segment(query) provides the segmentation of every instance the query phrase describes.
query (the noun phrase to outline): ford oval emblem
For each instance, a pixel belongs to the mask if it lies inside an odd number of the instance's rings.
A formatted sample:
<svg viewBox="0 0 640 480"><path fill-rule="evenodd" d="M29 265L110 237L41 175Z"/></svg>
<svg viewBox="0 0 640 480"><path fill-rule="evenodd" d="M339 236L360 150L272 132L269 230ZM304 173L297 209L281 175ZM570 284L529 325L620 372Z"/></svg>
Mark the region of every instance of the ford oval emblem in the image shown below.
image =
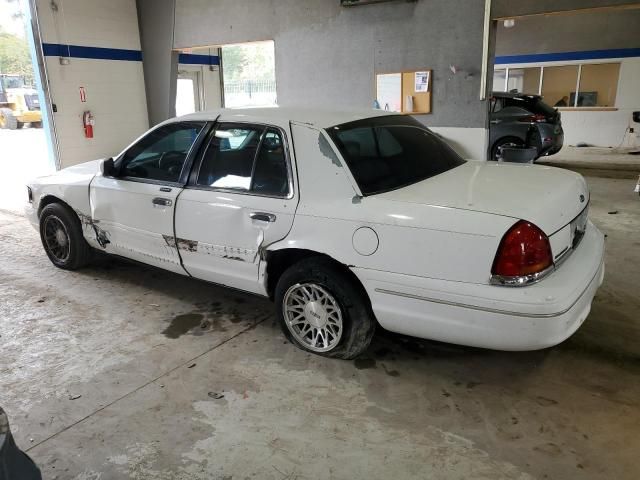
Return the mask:
<svg viewBox="0 0 640 480"><path fill-rule="evenodd" d="M581 203L584 203L585 199L585 196L582 194L580 194L579 198Z"/></svg>

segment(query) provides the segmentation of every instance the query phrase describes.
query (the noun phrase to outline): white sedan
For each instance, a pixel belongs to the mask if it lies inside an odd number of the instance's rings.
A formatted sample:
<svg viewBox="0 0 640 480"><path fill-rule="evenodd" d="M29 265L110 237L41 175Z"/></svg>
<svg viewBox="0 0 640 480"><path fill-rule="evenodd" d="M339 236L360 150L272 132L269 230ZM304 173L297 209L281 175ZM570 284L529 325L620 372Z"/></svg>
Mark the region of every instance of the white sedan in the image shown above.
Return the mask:
<svg viewBox="0 0 640 480"><path fill-rule="evenodd" d="M604 274L602 233L588 220L589 191L581 175L551 167L462 160L444 141L412 117L376 111L342 112L276 108L270 109L223 110L174 118L151 129L115 158L84 163L38 179L29 185L28 217L39 230L46 253L57 268L76 269L87 264L94 249L274 299L284 333L297 347L323 355L352 359L368 347L377 324L395 332L452 343L503 350L531 350L557 345L575 332L585 319Z"/></svg>

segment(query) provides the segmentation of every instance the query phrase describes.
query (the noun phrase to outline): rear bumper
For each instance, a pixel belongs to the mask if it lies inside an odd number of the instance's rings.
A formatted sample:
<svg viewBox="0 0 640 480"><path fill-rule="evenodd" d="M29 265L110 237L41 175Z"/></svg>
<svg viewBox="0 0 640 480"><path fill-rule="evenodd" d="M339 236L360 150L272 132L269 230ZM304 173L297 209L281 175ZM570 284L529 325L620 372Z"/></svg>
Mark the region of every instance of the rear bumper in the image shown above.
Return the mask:
<svg viewBox="0 0 640 480"><path fill-rule="evenodd" d="M583 323L590 311L591 302L604 277L604 236L591 223L579 248L553 273L537 284L524 287L506 287L460 283L354 268L354 272L361 280L371 299L373 310L379 322L385 329L413 336L464 345L501 350L536 350L556 345L571 336Z"/></svg>
<svg viewBox="0 0 640 480"><path fill-rule="evenodd" d="M552 155L560 151L563 145L564 135L562 127L551 124L545 124L543 128L540 129L541 141L541 147L539 151L539 156L548 155Z"/></svg>

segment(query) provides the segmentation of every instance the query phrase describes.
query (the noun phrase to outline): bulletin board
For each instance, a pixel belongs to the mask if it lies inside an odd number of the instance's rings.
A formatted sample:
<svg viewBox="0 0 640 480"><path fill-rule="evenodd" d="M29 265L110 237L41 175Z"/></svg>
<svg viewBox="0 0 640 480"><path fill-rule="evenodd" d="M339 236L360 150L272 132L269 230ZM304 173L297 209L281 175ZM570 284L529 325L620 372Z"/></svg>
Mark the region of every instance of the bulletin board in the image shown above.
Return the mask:
<svg viewBox="0 0 640 480"><path fill-rule="evenodd" d="M376 101L380 109L398 112L408 114L427 114L431 113L431 96L433 80L431 69L422 69L398 72L382 73L376 75Z"/></svg>

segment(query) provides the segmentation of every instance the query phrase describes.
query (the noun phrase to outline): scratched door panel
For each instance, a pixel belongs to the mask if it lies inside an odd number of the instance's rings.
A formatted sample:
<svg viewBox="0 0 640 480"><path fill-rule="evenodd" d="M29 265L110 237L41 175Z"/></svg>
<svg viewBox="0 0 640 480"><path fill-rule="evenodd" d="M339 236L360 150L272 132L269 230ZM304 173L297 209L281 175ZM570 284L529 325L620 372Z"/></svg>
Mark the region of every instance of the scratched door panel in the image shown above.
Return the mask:
<svg viewBox="0 0 640 480"><path fill-rule="evenodd" d="M234 192L193 189L186 188L177 200L175 228L178 246L185 269L195 277L256 293L265 294L264 287L258 283L258 273L260 258L260 249L285 237L291 228L296 205L296 199L275 198ZM266 213L272 215L273 222L251 217L256 213Z"/></svg>
<svg viewBox="0 0 640 480"><path fill-rule="evenodd" d="M116 179L97 176L92 182L90 191L91 209L90 225L85 226L85 232L91 241L91 230L97 230L94 236L99 248L112 253L179 273L184 273L173 238L173 218L176 200L181 188L169 188L155 184Z"/></svg>

